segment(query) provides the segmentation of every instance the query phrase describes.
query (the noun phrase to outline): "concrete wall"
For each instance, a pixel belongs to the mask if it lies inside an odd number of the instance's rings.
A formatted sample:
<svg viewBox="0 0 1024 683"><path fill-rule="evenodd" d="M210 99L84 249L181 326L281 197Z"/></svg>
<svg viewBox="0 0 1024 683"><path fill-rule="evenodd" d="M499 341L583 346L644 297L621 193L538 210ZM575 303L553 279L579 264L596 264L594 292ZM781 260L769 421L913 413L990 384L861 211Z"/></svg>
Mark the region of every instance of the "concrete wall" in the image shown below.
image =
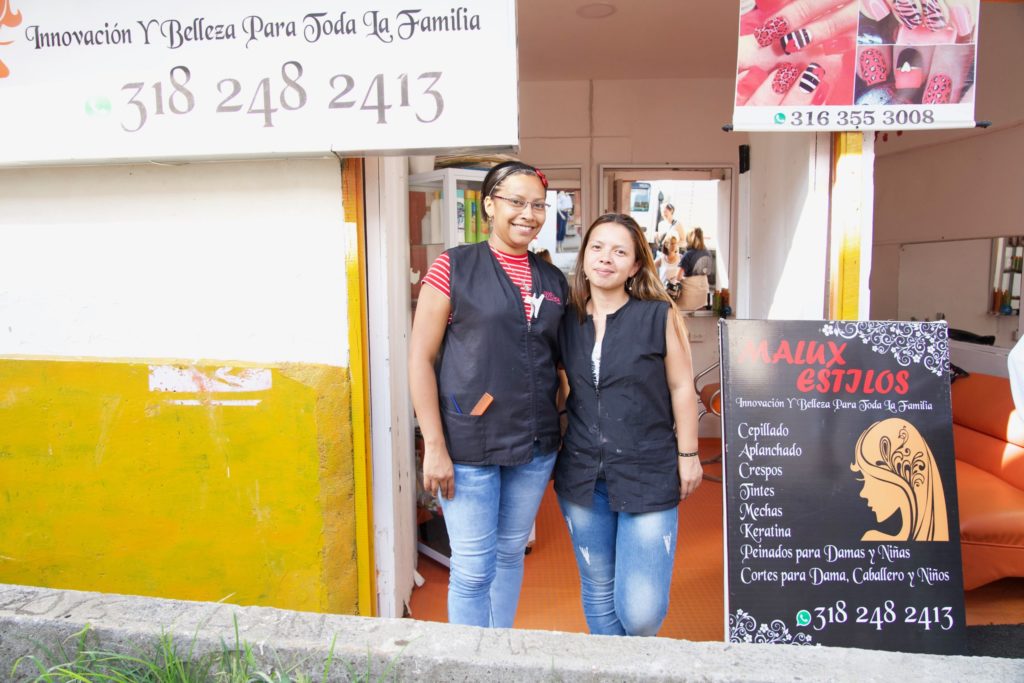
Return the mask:
<svg viewBox="0 0 1024 683"><path fill-rule="evenodd" d="M343 202L341 165L335 160L0 170L0 464L0 581L80 589L255 604L355 614L359 608L356 527L357 476L353 400L362 390L350 369L350 310L359 292L347 283L357 272L354 209Z"/></svg>

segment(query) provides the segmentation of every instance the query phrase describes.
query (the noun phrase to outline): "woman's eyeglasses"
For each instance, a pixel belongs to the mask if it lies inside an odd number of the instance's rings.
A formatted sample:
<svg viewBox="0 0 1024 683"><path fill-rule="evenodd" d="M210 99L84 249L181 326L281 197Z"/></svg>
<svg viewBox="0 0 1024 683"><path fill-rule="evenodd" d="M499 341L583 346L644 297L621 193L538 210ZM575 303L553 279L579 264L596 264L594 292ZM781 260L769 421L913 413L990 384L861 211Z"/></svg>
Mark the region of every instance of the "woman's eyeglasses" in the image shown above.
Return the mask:
<svg viewBox="0 0 1024 683"><path fill-rule="evenodd" d="M542 213L546 212L550 205L541 201L529 202L519 198L501 196L492 194L492 198L500 199L510 204L511 206L520 211L528 205L534 213Z"/></svg>

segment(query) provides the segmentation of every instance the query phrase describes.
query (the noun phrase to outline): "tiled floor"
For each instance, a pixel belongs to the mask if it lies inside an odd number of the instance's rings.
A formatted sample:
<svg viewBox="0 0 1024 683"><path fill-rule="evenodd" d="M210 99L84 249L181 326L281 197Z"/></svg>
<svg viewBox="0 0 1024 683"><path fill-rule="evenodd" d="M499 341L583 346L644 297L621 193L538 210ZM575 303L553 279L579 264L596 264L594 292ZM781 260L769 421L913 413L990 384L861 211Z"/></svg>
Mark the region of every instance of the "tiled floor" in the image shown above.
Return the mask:
<svg viewBox="0 0 1024 683"><path fill-rule="evenodd" d="M659 635L698 641L722 640L724 632L722 513L722 485L706 480L692 497L680 506L680 543L677 552L669 612ZM537 540L526 560L524 583L515 627L586 633L585 622L579 600L579 579L565 526L550 485L537 518ZM1007 579L966 593L967 625L1024 623L1024 579ZM418 570L427 583L413 592L410 609L412 618L433 621L446 621L448 569L420 555ZM713 452L718 442L711 440L701 445L703 451ZM718 472L717 466L707 466L706 472Z"/></svg>

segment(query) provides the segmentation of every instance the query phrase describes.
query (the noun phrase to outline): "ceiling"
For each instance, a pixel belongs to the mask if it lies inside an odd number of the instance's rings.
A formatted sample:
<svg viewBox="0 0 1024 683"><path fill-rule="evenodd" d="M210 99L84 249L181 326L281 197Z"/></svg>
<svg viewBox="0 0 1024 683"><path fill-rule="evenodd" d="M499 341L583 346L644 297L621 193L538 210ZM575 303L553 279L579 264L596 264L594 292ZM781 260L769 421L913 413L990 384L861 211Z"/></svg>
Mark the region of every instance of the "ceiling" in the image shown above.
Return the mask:
<svg viewBox="0 0 1024 683"><path fill-rule="evenodd" d="M597 0L597 4L612 4L616 10L610 17L586 20L577 14L577 9L585 5L595 4L595 0L517 0L520 79L525 81L660 78L733 78L735 74L739 13L739 0ZM985 0L989 2L1019 3L1023 0Z"/></svg>
<svg viewBox="0 0 1024 683"><path fill-rule="evenodd" d="M736 0L603 0L617 9L611 16L599 19L583 19L576 12L579 7L594 3L590 0L517 0L520 79L526 81L658 78L732 78L735 72L739 14Z"/></svg>
<svg viewBox="0 0 1024 683"><path fill-rule="evenodd" d="M704 78L734 79L735 75L740 0L517 0L520 81ZM1024 0L983 0L982 17L990 20L982 34L991 37L979 45L979 64L987 47L993 57L1005 51L1001 41L1019 41L1019 29L1024 23ZM1006 84L990 80L979 90L977 118L992 120L992 130L1018 125L1024 118L1024 110L1013 105L1020 100L1016 90L1005 91ZM946 142L981 133L973 129L912 131L905 135L883 135L877 154L893 153L924 145ZM604 19L587 19L577 15L578 8L595 4L612 4L616 11Z"/></svg>

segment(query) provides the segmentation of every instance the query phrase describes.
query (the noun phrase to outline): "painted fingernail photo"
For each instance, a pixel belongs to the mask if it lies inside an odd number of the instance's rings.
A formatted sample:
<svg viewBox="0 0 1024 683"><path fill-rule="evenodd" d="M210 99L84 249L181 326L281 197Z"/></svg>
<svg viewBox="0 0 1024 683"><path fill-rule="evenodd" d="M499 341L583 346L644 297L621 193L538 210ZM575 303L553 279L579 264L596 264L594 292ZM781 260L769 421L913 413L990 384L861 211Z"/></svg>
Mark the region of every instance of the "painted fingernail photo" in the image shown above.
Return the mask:
<svg viewBox="0 0 1024 683"><path fill-rule="evenodd" d="M935 74L929 81L922 99L922 104L946 104L950 102L952 90L952 81L950 77L943 74Z"/></svg>
<svg viewBox="0 0 1024 683"><path fill-rule="evenodd" d="M957 4L950 9L951 19L957 33L962 36L966 36L972 33L973 29L973 20L970 12L965 6Z"/></svg>
<svg viewBox="0 0 1024 683"><path fill-rule="evenodd" d="M924 81L923 60L921 53L916 48L904 48L898 54L894 73L895 87L899 89L916 89L921 87Z"/></svg>
<svg viewBox="0 0 1024 683"><path fill-rule="evenodd" d="M889 15L889 8L884 0L863 0L861 7L861 13L874 21L880 21Z"/></svg>
<svg viewBox="0 0 1024 683"><path fill-rule="evenodd" d="M779 40L789 32L790 28L787 20L783 17L774 17L768 21L762 26L754 30L754 36L756 40L761 47L766 47L774 43Z"/></svg>
<svg viewBox="0 0 1024 683"><path fill-rule="evenodd" d="M923 23L930 30L934 31L942 29L946 27L948 23L948 19L944 8L944 4L937 0L921 0L922 5Z"/></svg>
<svg viewBox="0 0 1024 683"><path fill-rule="evenodd" d="M800 29L787 34L780 39L780 42L783 52L787 54L793 54L803 49L809 45L812 39L810 32L806 29Z"/></svg>
<svg viewBox="0 0 1024 683"><path fill-rule="evenodd" d="M922 17L921 6L917 0L891 0L892 10L897 19L906 27L912 29L922 25Z"/></svg>
<svg viewBox="0 0 1024 683"><path fill-rule="evenodd" d="M800 90L806 93L812 93L818 88L825 73L824 69L820 64L814 63L809 64L801 75L798 83Z"/></svg>
<svg viewBox="0 0 1024 683"><path fill-rule="evenodd" d="M864 83L870 86L884 82L888 79L889 73L889 69L884 55L880 49L870 47L862 50L859 59L859 74Z"/></svg>
<svg viewBox="0 0 1024 683"><path fill-rule="evenodd" d="M772 83L772 90L777 94L784 94L790 90L797 79L800 73L798 68L790 64L784 64L777 69Z"/></svg>

